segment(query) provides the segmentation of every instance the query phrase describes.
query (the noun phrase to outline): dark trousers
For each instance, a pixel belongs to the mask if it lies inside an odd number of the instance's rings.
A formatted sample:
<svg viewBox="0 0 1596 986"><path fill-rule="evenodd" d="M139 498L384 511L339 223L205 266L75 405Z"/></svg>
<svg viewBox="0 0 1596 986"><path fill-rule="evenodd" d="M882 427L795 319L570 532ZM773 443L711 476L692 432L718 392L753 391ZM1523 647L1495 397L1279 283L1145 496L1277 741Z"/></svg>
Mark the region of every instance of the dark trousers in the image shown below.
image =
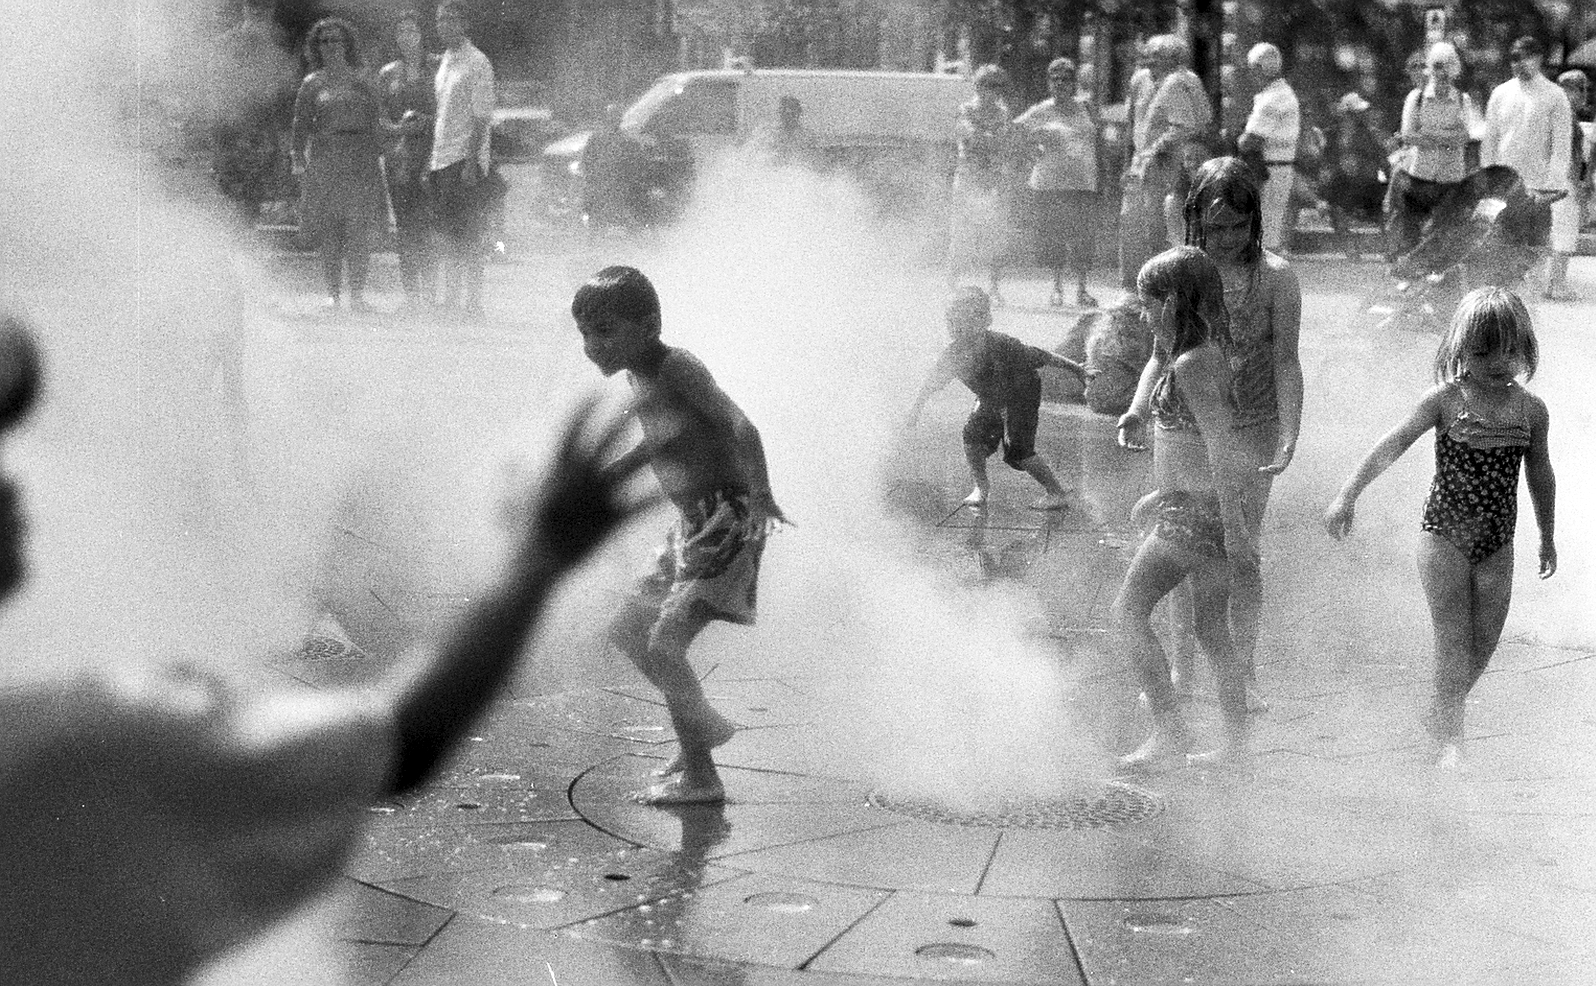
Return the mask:
<svg viewBox="0 0 1596 986"><path fill-rule="evenodd" d="M484 275L483 243L485 234L484 179L480 174L475 183L468 185L462 175L470 161L460 161L432 172L429 177L440 241L444 279L442 302L446 305L461 305L469 310L479 309L482 304L482 287Z"/></svg>
<svg viewBox="0 0 1596 986"><path fill-rule="evenodd" d="M394 209L396 248L404 290L412 301L430 300L436 290L436 261L433 243L435 221L428 188L419 176L406 176L390 182L390 198Z"/></svg>
<svg viewBox="0 0 1596 986"><path fill-rule="evenodd" d="M1392 262L1413 248L1424 235L1426 224L1447 202L1460 186L1461 182L1441 182L1417 178L1399 169L1393 174L1391 193L1391 215L1389 229L1389 256Z"/></svg>

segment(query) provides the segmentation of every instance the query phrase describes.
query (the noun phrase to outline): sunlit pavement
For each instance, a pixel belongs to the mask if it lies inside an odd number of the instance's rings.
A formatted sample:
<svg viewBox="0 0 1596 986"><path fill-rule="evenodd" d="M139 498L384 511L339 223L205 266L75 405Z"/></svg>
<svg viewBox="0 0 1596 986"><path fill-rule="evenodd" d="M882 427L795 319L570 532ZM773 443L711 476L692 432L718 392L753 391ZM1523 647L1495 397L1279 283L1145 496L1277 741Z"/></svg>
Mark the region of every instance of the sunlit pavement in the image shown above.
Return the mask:
<svg viewBox="0 0 1596 986"><path fill-rule="evenodd" d="M1430 467L1427 440L1360 503L1360 538L1337 546L1319 532L1317 516L1342 475L1424 387L1435 337L1418 333L1376 334L1364 310L1386 276L1380 266L1304 257L1306 422L1299 459L1278 484L1264 539L1270 572L1258 675L1271 709L1257 717L1247 767L1075 780L1051 796L969 812L832 772L812 751L818 684L792 665L762 661L756 636L698 656L715 704L746 728L719 752L730 797L724 806L659 810L629 800L674 749L658 696L615 658L573 655L588 671L525 674L482 723L450 770L421 796L372 808L369 831L338 892L348 903L338 936L354 982L377 984L865 984L915 980L1046 983L1586 983L1596 955L1596 761L1589 738L1596 723L1596 627L1584 610L1587 483L1574 461L1593 436L1589 410L1566 398L1592 377L1592 331L1583 306L1540 306L1543 365L1536 389L1550 398L1561 484L1563 570L1553 582L1535 582L1531 512L1521 509L1516 607L1500 652L1470 701L1467 769L1437 774L1417 717L1428 691L1429 631L1411 561L1412 534ZM1026 510L1029 479L995 465L993 507L980 517L956 506L966 484L957 438L967 399L949 390L929 407L923 427L886 453L904 466L885 491L927 565L969 587L1024 588L1036 602L1023 630L1052 649L1069 687L1065 710L1108 755L1135 745L1146 724L1108 631L1107 609L1134 544L1125 514L1147 481L1149 461L1113 447L1111 420L1070 406L1045 409L1040 447L1075 493L1070 510L1051 518ZM559 253L492 270L487 323L316 315L302 293L285 295L268 326L274 357L329 376L343 414L383 405L383 387L315 369L358 344L365 361L412 383L424 373L477 382L460 399L492 407L513 399L481 372L565 383L578 377L566 324L523 312L558 309L599 251L569 259ZM403 629L458 607L463 589L446 578L404 584L384 559L417 550L351 529L344 589L320 635L275 669L315 688L370 676ZM997 328L1051 346L1068 321L1045 308L1045 283L1017 282ZM1213 728L1213 705L1199 699L1188 708L1201 732ZM1596 288L1596 266L1576 260L1575 287ZM781 536L780 552L807 551L801 529Z"/></svg>

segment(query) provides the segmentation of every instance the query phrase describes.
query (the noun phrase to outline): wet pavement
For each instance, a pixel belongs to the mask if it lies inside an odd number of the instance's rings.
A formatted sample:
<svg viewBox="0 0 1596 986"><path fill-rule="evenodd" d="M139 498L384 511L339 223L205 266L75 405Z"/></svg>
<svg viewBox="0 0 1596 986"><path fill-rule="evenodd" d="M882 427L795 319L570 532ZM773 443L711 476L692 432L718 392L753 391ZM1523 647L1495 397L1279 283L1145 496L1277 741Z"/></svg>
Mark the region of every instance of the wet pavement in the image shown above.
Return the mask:
<svg viewBox="0 0 1596 986"><path fill-rule="evenodd" d="M960 805L852 772L824 754L827 683L760 645L758 630L697 655L712 701L744 728L718 753L729 794L725 806L655 809L630 800L675 749L661 702L631 670L608 658L579 680L528 674L481 723L447 773L418 797L372 806L369 830L339 889L344 915L336 933L355 984L448 984L860 986L917 980L1054 984L1583 983L1596 953L1596 756L1588 739L1596 719L1591 625L1548 627L1551 604L1537 605L1527 549L1519 560L1520 603L1496 659L1470 701L1467 771L1436 773L1417 715L1428 693L1429 631L1411 569L1410 541L1386 544L1417 515L1413 483L1363 507L1398 515L1387 527L1371 520L1362 546L1334 546L1312 526L1348 459L1313 465L1313 442L1327 430L1326 392L1362 359L1415 362L1434 339L1373 339L1346 324L1364 289L1359 267L1326 264L1302 270L1312 293L1303 342L1310 397L1302 456L1279 486L1265 534L1267 564L1290 567L1291 583L1269 589L1258 675L1271 708L1255 720L1247 767L1126 776L1096 769L1024 798ZM1023 508L1034 492L1025 476L995 467L993 506L980 514L956 506L967 482L957 444L965 397L948 392L886 457L907 465L881 483L913 558L971 593L1003 593L1024 601L1020 633L1050 654L1068 685L1061 710L1106 761L1139 742L1147 723L1108 629L1107 609L1135 543L1125 513L1147 483L1150 460L1113 447L1112 420L1072 406L1044 408L1040 449L1074 493L1069 511L1047 516ZM276 671L317 688L363 679L385 663L379 620L352 603ZM372 559L399 546L349 531L363 545L357 570L389 619L415 610L415 623L459 607L465 591L445 580L397 586ZM1051 342L1060 321L1022 303L999 317L1026 341ZM1590 341L1578 320L1553 313L1542 347ZM1372 395L1402 374L1374 372L1365 417L1407 399ZM1186 709L1200 732L1213 732L1217 709L1200 695ZM791 555L819 551L798 529L773 549ZM1565 457L1591 425L1582 418L1562 438ZM1427 478L1427 449L1415 447L1411 475ZM1565 540L1566 567L1580 550Z"/></svg>

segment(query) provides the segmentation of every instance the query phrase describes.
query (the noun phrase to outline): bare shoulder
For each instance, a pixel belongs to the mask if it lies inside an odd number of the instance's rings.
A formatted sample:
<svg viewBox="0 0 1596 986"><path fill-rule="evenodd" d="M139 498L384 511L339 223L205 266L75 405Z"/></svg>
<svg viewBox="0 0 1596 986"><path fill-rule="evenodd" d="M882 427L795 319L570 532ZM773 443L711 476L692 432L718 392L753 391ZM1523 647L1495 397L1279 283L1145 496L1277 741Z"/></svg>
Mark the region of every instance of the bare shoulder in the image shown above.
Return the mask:
<svg viewBox="0 0 1596 986"><path fill-rule="evenodd" d="M715 385L715 379L705 363L694 354L687 350L675 347L668 347L667 354L660 365L659 378L664 385L679 391L692 391Z"/></svg>
<svg viewBox="0 0 1596 986"><path fill-rule="evenodd" d="M1549 424L1549 410L1544 400L1534 393L1521 385L1520 389L1523 396L1523 406L1528 422L1532 429L1543 429Z"/></svg>
<svg viewBox="0 0 1596 986"><path fill-rule="evenodd" d="M693 354L685 350L671 347L661 365L656 384L659 392L680 405L690 406L722 422L734 422L741 413L740 409L720 386L706 365Z"/></svg>
<svg viewBox="0 0 1596 986"><path fill-rule="evenodd" d="M1300 282L1288 259L1277 254L1266 250L1262 255L1261 270L1264 277L1274 291L1289 290L1300 294Z"/></svg>
<svg viewBox="0 0 1596 986"><path fill-rule="evenodd" d="M1461 409L1463 400L1461 392L1457 384L1451 381L1445 381L1433 385L1422 395L1416 408L1416 413L1432 416L1438 424L1444 417Z"/></svg>

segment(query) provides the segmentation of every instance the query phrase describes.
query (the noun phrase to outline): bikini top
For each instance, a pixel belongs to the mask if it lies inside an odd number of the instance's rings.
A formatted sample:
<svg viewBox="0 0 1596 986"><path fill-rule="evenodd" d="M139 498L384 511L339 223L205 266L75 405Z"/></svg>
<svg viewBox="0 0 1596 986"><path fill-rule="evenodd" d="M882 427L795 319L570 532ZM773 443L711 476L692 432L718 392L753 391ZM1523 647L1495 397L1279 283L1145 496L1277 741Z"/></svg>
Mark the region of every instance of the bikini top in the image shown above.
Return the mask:
<svg viewBox="0 0 1596 986"><path fill-rule="evenodd" d="M1531 440L1531 431L1525 406L1526 402L1524 389L1516 386L1509 404L1500 414L1490 417L1470 409L1460 384L1454 381L1451 385L1457 395L1459 409L1443 432L1448 438L1474 449L1484 450L1508 447L1527 447Z"/></svg>
<svg viewBox="0 0 1596 986"><path fill-rule="evenodd" d="M1180 388L1174 373L1174 361L1170 360L1152 391L1150 404L1156 426L1166 430L1198 430L1198 425L1195 415ZM1225 399L1234 417L1237 413L1238 407L1234 385L1226 388Z"/></svg>

